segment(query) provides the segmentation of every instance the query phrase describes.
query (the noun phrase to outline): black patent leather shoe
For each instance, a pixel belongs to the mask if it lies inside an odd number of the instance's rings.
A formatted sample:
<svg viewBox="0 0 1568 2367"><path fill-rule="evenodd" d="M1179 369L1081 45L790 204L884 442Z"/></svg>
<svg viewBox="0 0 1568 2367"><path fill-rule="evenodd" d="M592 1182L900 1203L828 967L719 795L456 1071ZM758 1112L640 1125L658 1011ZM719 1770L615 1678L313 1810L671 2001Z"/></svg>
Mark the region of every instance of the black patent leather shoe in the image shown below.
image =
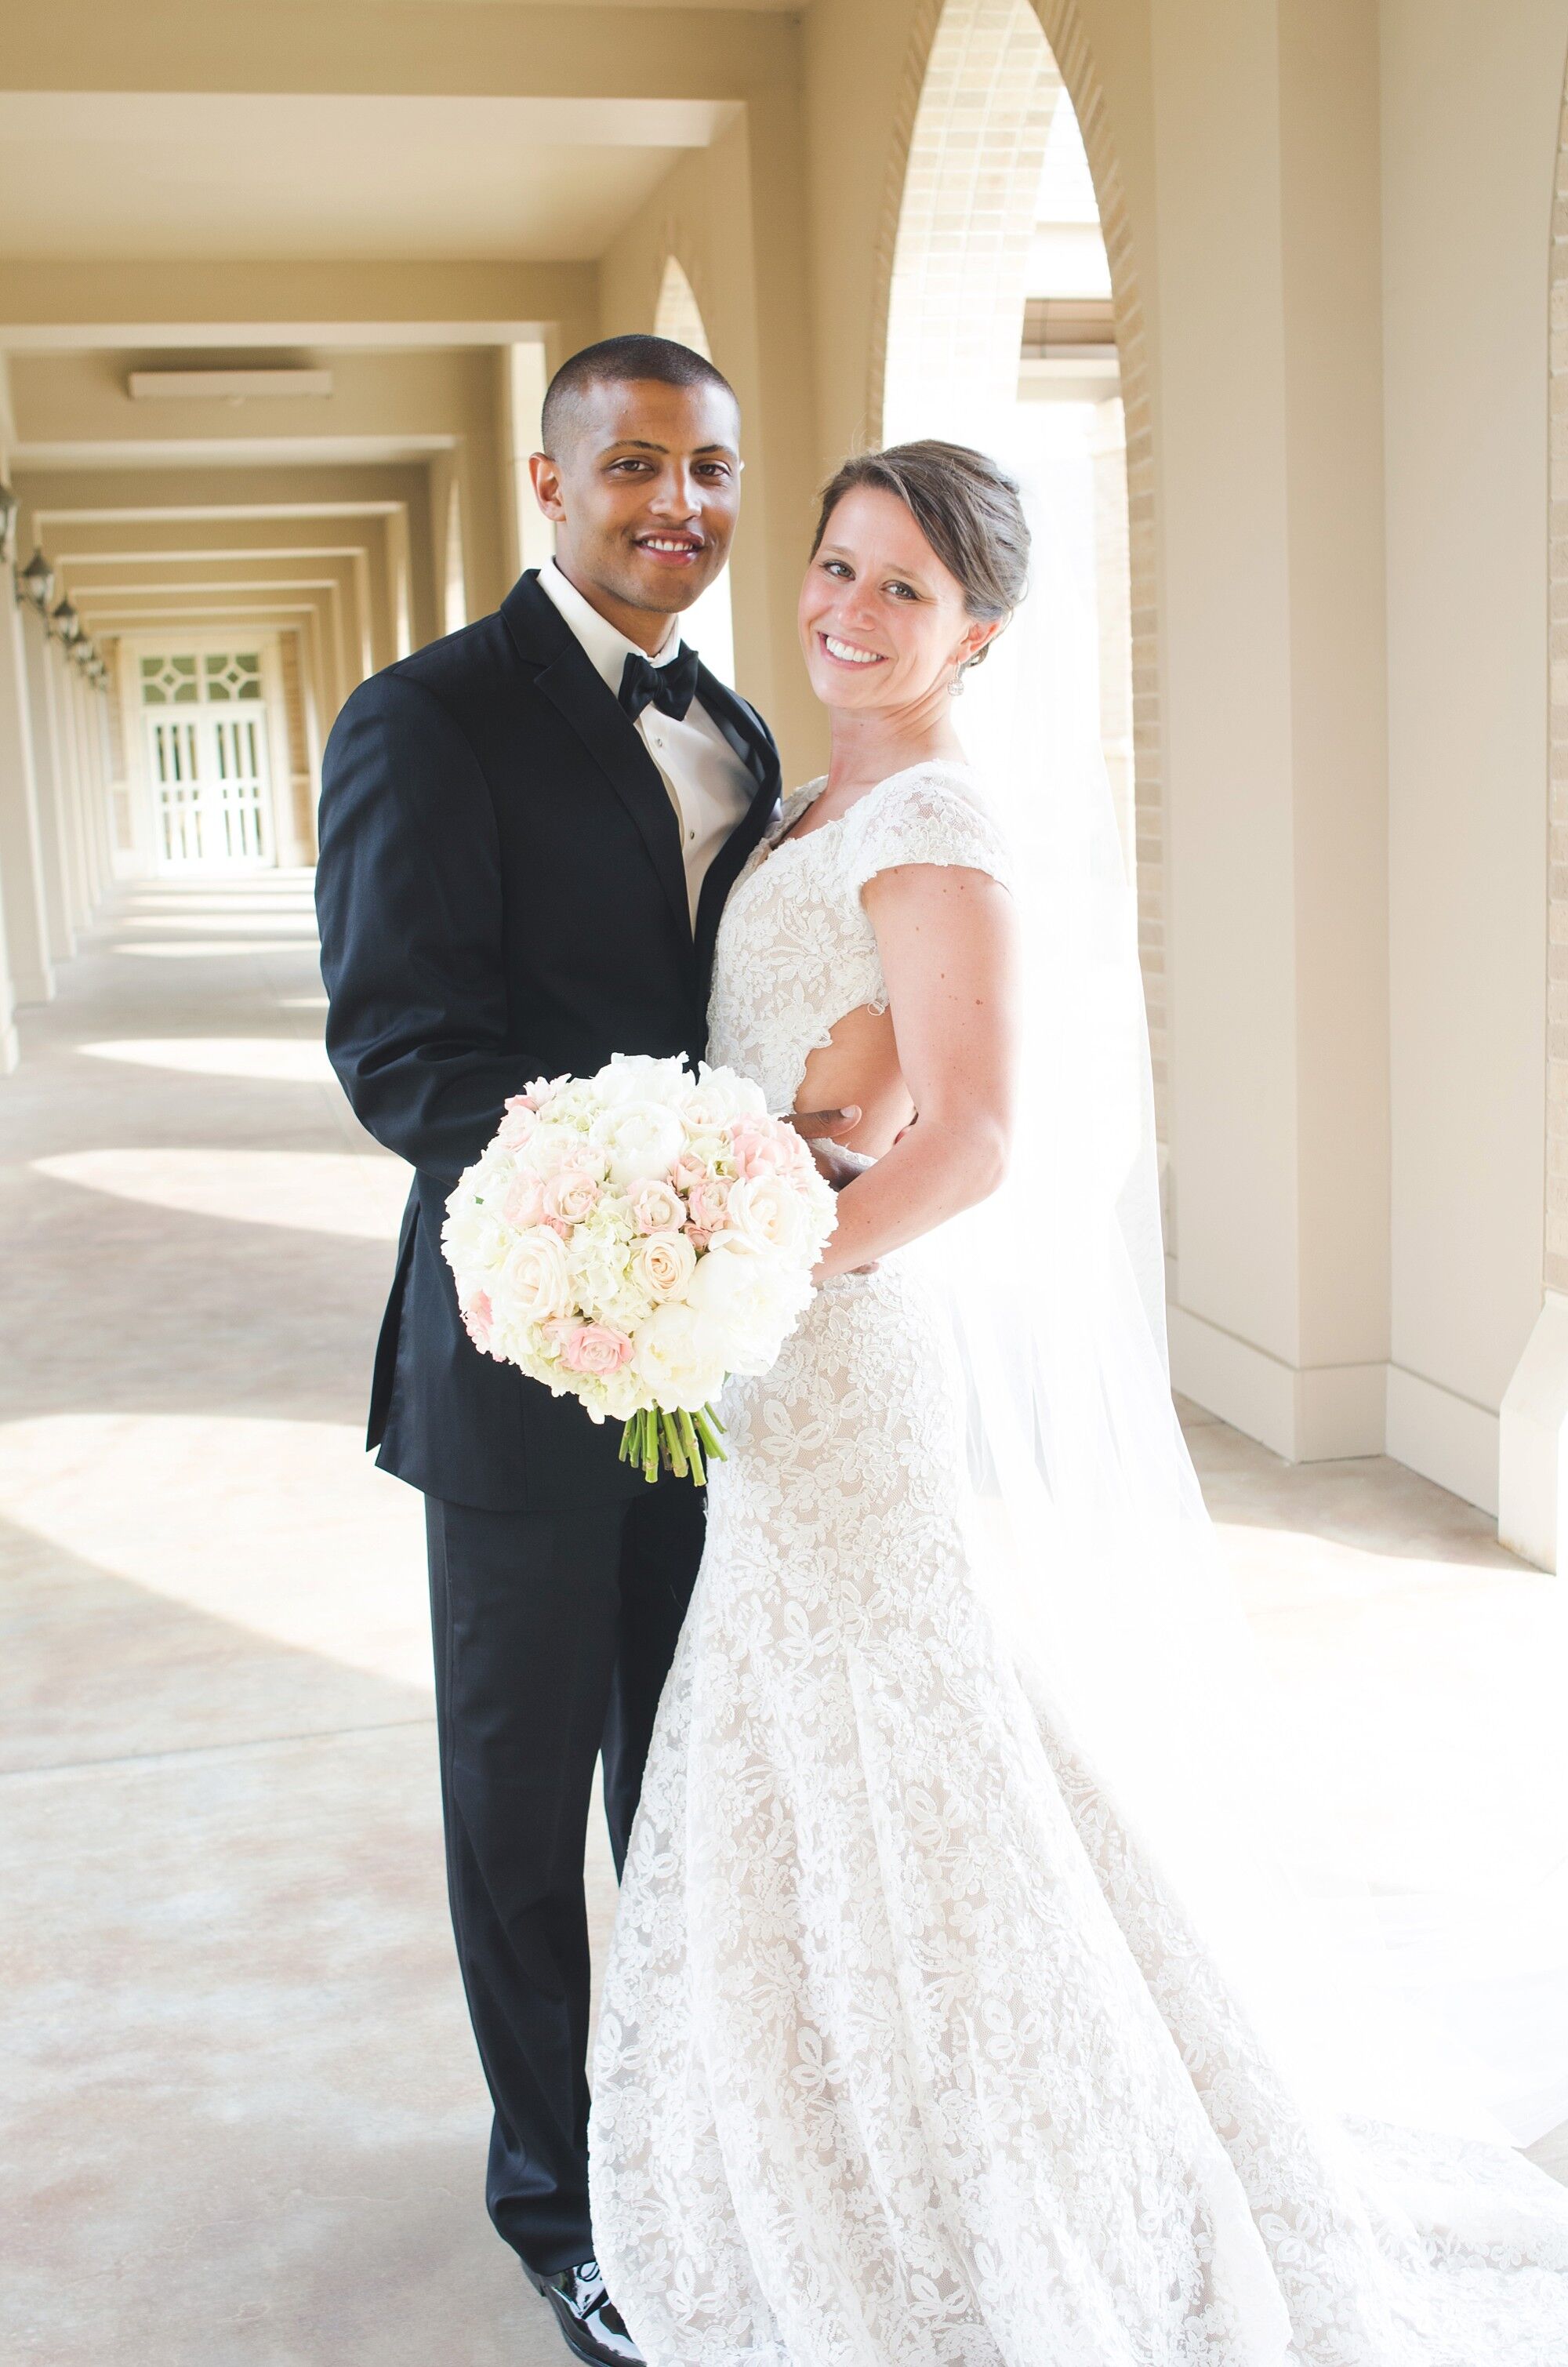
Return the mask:
<svg viewBox="0 0 1568 2367"><path fill-rule="evenodd" d="M532 2282L550 2304L569 2350L579 2360L594 2362L596 2367L644 2367L643 2356L608 2295L597 2263L592 2260L547 2278L528 2271Z"/></svg>

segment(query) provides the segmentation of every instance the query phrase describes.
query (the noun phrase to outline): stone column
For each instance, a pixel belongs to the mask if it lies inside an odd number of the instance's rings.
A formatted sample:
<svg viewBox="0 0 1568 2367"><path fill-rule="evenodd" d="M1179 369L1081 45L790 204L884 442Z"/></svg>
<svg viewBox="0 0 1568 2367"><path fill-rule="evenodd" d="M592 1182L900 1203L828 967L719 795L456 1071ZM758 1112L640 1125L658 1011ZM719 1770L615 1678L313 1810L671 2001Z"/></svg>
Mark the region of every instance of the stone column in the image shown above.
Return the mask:
<svg viewBox="0 0 1568 2367"><path fill-rule="evenodd" d="M1162 512L1170 840L1171 1121L1179 1255L1169 1336L1177 1387L1292 1460L1373 1454L1383 1448L1390 1327L1387 833L1382 441L1378 17L1351 0L1155 1L1160 393L1156 423Z"/></svg>
<svg viewBox="0 0 1568 2367"><path fill-rule="evenodd" d="M52 997L54 987L32 736L26 682L21 618L9 594L9 571L0 570L0 882L4 890L4 912L14 992L18 1003L44 1002Z"/></svg>
<svg viewBox="0 0 1568 2367"><path fill-rule="evenodd" d="M75 889L73 848L64 762L61 747L45 625L35 610L27 609L19 615L34 763L45 899L51 954L55 962L70 957L75 951L75 932L80 918Z"/></svg>
<svg viewBox="0 0 1568 2367"><path fill-rule="evenodd" d="M51 664L63 741L67 754L80 888L85 918L89 918L96 910L102 891L97 847L89 792L86 753L82 721L79 677L66 651L57 643L51 644Z"/></svg>

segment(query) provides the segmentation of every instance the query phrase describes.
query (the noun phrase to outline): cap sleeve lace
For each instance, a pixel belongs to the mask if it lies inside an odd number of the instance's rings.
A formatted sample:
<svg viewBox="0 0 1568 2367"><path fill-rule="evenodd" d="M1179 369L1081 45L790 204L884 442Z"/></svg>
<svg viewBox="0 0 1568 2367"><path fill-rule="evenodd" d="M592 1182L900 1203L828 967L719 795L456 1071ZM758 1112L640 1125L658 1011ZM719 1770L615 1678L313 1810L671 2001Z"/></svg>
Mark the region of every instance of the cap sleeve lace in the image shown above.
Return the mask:
<svg viewBox="0 0 1568 2367"><path fill-rule="evenodd" d="M871 878L886 870L910 866L932 866L979 870L1010 888L1011 866L1007 846L996 823L964 770L935 763L890 779L852 809L845 821L845 882L857 896Z"/></svg>
<svg viewBox="0 0 1568 2367"><path fill-rule="evenodd" d="M719 929L709 1014L709 1058L759 1082L774 1113L793 1107L810 1053L829 1044L835 1025L853 1009L887 1010L888 995L874 930L859 893L867 879L885 870L915 864L976 868L1007 883L1010 867L1001 834L963 768L933 764L889 776L835 820L793 837L785 833L824 786L815 782L786 802L779 836L757 852L729 897Z"/></svg>

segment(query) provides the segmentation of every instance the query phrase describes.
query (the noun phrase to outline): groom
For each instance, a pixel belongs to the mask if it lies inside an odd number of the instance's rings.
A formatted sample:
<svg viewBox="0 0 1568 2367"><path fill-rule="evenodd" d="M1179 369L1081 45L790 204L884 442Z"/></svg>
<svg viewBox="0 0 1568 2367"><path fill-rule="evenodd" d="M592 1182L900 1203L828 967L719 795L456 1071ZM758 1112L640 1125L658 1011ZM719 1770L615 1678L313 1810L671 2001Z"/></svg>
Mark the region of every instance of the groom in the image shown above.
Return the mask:
<svg viewBox="0 0 1568 2367"><path fill-rule="evenodd" d="M740 503L739 413L728 382L695 352L657 337L626 336L592 346L567 361L548 388L532 481L558 538L555 561L522 577L495 614L389 668L356 689L333 728L323 765L318 899L332 1063L360 1120L415 1170L375 1365L368 1433L380 1465L425 1493L449 1898L470 2015L494 2105L487 2203L580 2359L625 2362L639 2359L593 2265L586 2172L589 1959L582 1871L591 1784L599 1757L616 1872L624 1861L656 1708L702 1553L703 1497L669 1477L653 1488L617 1458L617 1429L476 1351L464 1332L439 1240L447 1193L533 1077L594 1071L615 1053L701 1055L715 934L727 893L777 808L780 766L767 726L681 643L677 619L725 565Z"/></svg>

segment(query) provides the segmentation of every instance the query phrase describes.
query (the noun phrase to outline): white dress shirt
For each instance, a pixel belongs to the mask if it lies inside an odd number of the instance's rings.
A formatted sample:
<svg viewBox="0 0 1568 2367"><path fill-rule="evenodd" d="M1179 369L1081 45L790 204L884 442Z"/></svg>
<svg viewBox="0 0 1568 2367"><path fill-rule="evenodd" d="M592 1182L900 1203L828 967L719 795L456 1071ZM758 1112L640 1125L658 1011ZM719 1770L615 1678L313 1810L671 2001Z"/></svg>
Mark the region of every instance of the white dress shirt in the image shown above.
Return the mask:
<svg viewBox="0 0 1568 2367"><path fill-rule="evenodd" d="M702 889L711 861L748 810L758 783L695 697L683 718L674 719L649 703L634 723L663 780L679 824L693 928ZM538 584L562 616L610 691L618 698L626 657L649 655L602 616L570 581L552 558L539 571ZM664 642L649 662L657 667L673 661L680 648L680 618L673 617Z"/></svg>

